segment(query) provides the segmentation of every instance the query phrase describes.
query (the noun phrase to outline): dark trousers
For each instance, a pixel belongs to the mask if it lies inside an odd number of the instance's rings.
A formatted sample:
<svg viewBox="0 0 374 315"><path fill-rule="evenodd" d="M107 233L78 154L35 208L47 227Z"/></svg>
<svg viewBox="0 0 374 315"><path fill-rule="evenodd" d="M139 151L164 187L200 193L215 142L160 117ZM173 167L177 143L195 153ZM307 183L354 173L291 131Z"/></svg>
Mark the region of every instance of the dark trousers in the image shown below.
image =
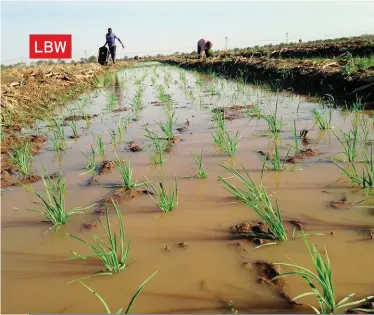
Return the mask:
<svg viewBox="0 0 374 315"><path fill-rule="evenodd" d="M116 52L116 45L112 45L114 46L109 47L109 49L113 63L115 62Z"/></svg>

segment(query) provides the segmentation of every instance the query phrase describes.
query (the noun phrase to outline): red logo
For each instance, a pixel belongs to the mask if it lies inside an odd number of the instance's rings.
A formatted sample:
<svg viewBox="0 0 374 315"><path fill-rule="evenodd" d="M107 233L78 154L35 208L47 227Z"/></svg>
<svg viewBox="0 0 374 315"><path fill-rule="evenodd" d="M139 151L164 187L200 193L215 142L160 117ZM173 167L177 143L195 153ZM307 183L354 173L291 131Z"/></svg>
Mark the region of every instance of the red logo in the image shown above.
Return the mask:
<svg viewBox="0 0 374 315"><path fill-rule="evenodd" d="M72 59L72 34L29 34L29 59Z"/></svg>

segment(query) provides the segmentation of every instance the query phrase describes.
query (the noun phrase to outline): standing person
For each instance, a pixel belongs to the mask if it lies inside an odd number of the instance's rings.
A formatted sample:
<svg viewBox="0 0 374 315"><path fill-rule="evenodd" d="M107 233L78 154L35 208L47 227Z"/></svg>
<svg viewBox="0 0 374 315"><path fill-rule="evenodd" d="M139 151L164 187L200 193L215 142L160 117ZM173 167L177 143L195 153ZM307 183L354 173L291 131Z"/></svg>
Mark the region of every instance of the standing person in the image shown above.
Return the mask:
<svg viewBox="0 0 374 315"><path fill-rule="evenodd" d="M208 52L212 47L213 45L211 41L205 41L205 39L200 39L197 44L197 50L198 58L200 59L204 51L206 56L209 56Z"/></svg>
<svg viewBox="0 0 374 315"><path fill-rule="evenodd" d="M108 28L108 32L106 35L106 42L103 47L104 47L108 44L109 49L113 63L114 64L115 64L116 50L116 48L115 39L119 39L118 40L121 44L123 49L125 48L123 44L119 38L113 33L111 28Z"/></svg>

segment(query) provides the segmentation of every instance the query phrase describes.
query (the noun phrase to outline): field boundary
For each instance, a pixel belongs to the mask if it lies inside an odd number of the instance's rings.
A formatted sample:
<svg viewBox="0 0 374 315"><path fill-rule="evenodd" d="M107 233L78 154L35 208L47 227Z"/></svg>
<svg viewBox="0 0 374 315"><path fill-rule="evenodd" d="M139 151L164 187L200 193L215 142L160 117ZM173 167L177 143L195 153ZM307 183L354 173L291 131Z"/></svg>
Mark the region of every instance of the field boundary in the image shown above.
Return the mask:
<svg viewBox="0 0 374 315"><path fill-rule="evenodd" d="M193 69L205 72L214 72L228 78L235 79L242 78L246 83L259 84L265 84L276 90L288 90L297 93L326 98L326 97L331 101L333 96L335 104L346 105L359 100L367 105L367 108L373 108L374 104L374 69L352 75L345 75L337 68L338 64L335 62L316 63L312 61L292 61L261 58L247 58L241 57L220 59L216 58L200 59L202 60L173 57L168 57L158 61L187 69Z"/></svg>

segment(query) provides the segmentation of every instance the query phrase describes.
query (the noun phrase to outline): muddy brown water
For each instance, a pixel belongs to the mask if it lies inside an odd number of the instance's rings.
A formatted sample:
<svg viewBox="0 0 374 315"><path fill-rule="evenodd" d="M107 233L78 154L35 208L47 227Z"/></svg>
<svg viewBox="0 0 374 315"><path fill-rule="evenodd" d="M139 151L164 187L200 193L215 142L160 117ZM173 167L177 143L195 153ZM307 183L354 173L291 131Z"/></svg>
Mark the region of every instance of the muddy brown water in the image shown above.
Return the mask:
<svg viewBox="0 0 374 315"><path fill-rule="evenodd" d="M68 148L58 156L53 150L51 140L34 159L35 168L41 171L40 162L51 173L62 169L67 183L66 205L68 209L88 206L110 195L114 190L106 185L121 184L121 178L117 170L99 177L99 183L86 186L94 173L82 174L87 161L80 151L88 153L93 142L93 136L103 135L106 151L105 160L114 158L109 132L120 118L131 117L130 102L137 88L135 81L141 78L144 85L143 106L139 121L130 124L122 143L117 145L117 152L123 158L130 158L134 170L133 177L140 182L145 176L152 180L159 180L158 170L151 162L146 151L132 152L126 150L130 141L149 143L141 128L147 122L152 130L158 131L154 121L166 119L165 108L150 103L158 100L157 91L151 80L154 76L157 84L164 84L164 76L171 76L169 92L173 99L177 120L175 128L182 127L187 118L190 123L188 131L180 134L181 139L166 156L163 171L167 184L177 175L179 190L179 207L169 213L162 213L148 195L144 194L120 204L126 233L132 239L130 255L134 263L117 275L90 278L83 281L104 297L113 312L121 307L125 308L138 286L153 272L158 272L139 296L132 309L133 313L214 313L233 312L228 307L230 302L239 313L311 313L307 303L317 304L313 297L300 300L305 305L292 308L265 283L258 283L254 262L262 258L270 262L290 262L286 255L302 266L311 268L311 262L302 239L291 240L293 226L286 221L293 219L302 221L308 233L325 233L325 236L310 236L308 242L316 244L320 250L327 248L331 261L337 300L354 291L359 298L374 294L373 257L374 241L370 241L367 230L374 227L373 213L368 209L349 206L342 209L329 207L329 202L345 196L354 204L366 198L361 192L342 182L339 169L325 158L338 152L342 149L332 132L321 133L315 128L309 110L320 106L295 95L283 93L277 95L258 87L248 86L215 77L211 80L194 73L167 66L153 65L119 72L116 87L111 89L119 99L117 106L130 110L104 114L91 120L89 130L85 133L86 121L78 121L80 139L67 139L73 134L69 125L64 128ZM88 240L89 231L103 237L103 232L98 225L89 230L82 229L82 224L96 221L95 207L86 210L85 214L72 216L66 225L57 231L47 231L50 226L41 222L40 215L25 209L41 209L34 196L22 186L2 191L2 313L100 313L105 311L100 301L79 283L66 284L72 280L91 275L103 268L98 259L68 261L70 250L83 254L91 254L87 247L68 236L68 232ZM321 154L289 165L296 168L281 173L265 171L264 180L273 201L278 200L288 233L289 241L256 249L251 241L230 239L228 228L245 220L258 220L256 214L247 206L232 199L217 179L217 175L229 176L219 164L228 163L239 169L242 164L258 184L260 179L262 158L256 151L268 151L270 137L259 137L256 133L267 129L266 121L246 117L226 122L230 133L239 130L242 136L235 159L217 152L213 146L211 109L215 106L247 105L256 102L266 110L278 104L278 112L285 125L281 138L281 154L285 155L293 143L290 127L295 118L298 130L308 128L309 148L318 149ZM90 115L99 114L108 104L106 90L89 95L84 113ZM202 151L208 176L205 180L189 178L197 172L191 153ZM286 291L292 297L307 291L307 286L297 277L286 278ZM346 112L335 110L332 124L348 130L351 124ZM180 73L184 73L195 100L189 100L183 91ZM32 185L35 190L43 192L43 184L39 182ZM115 215L111 212L111 222L117 230ZM65 110L58 114L68 116L73 111ZM44 134L48 130L40 123L40 131ZM180 242L189 243L185 249L179 246ZM76 107L77 103L67 106Z"/></svg>

